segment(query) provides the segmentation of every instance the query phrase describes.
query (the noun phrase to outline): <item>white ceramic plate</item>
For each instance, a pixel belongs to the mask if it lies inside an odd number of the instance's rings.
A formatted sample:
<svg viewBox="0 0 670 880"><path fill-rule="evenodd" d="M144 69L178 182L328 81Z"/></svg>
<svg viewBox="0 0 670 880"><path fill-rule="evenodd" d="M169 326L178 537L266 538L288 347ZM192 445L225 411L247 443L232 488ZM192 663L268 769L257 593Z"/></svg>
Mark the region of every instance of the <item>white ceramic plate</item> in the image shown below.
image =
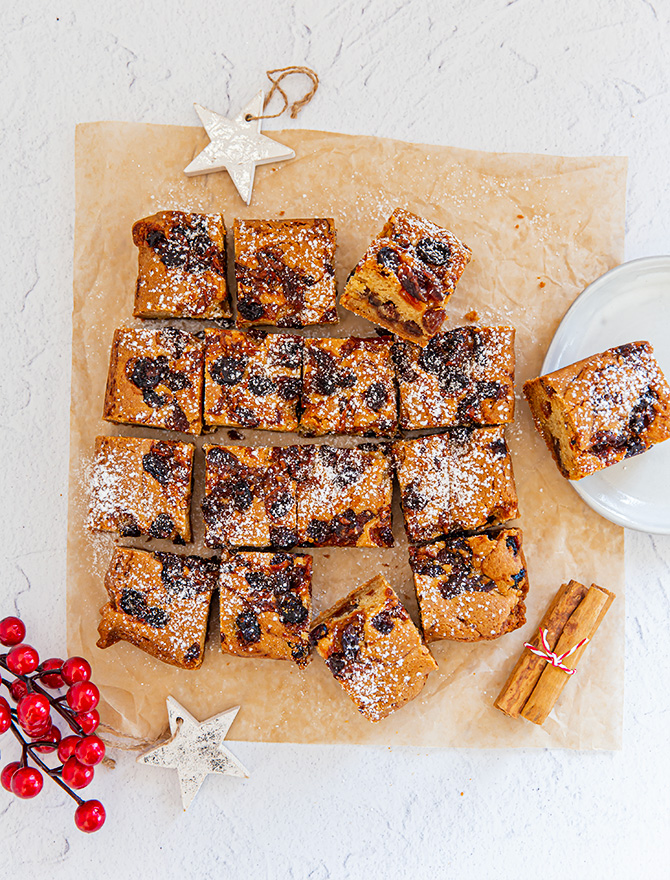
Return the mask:
<svg viewBox="0 0 670 880"><path fill-rule="evenodd" d="M586 288L565 315L551 343L542 368L544 374L617 345L644 339L652 343L655 355L666 377L670 377L670 255L640 259L615 267ZM584 501L602 516L622 526L655 534L670 534L670 439L640 455L621 462L571 484Z"/></svg>

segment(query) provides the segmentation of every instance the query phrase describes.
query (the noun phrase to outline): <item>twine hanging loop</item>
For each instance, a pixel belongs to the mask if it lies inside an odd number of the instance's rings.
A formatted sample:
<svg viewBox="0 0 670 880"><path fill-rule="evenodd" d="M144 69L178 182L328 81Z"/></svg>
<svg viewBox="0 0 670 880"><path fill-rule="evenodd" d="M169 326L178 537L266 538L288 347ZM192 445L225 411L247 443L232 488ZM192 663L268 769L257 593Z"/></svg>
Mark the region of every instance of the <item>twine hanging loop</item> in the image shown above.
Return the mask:
<svg viewBox="0 0 670 880"><path fill-rule="evenodd" d="M264 112L276 91L280 94L284 103L277 113L256 115L246 114L246 121L275 118L279 117L288 109L291 118L296 118L301 109L309 103L314 96L319 86L319 78L315 71L305 66L291 66L283 68L275 69L266 71L266 75L272 84L271 88L264 100L263 107ZM311 81L311 88L299 99L290 103L289 98L281 84L283 80L292 75L304 75Z"/></svg>

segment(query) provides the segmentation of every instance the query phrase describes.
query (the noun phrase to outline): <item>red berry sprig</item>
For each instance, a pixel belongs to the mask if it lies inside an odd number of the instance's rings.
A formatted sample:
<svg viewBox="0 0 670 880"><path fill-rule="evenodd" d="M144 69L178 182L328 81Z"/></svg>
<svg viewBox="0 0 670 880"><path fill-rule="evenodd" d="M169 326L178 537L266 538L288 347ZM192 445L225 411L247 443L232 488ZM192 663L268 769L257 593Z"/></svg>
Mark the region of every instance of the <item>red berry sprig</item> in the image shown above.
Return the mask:
<svg viewBox="0 0 670 880"><path fill-rule="evenodd" d="M11 649L0 657L0 688L4 685L16 706L14 710L6 698L0 695L0 735L10 730L21 745L21 759L5 765L0 774L0 785L22 799L34 798L41 791L46 774L76 801L75 824L81 831L89 833L101 829L106 817L104 806L97 800L85 800L76 793L90 784L94 776L94 768L105 756L105 743L94 733L100 721L96 707L100 697L98 689L90 680L91 665L82 657L73 657L66 660L51 658L40 663L38 652L24 641L26 630L22 621L14 616L0 620L0 644ZM54 712L64 720L73 733L64 737L51 718ZM38 754L56 753L60 765L51 767ZM45 690L57 691L66 687L65 695L55 696ZM13 680L2 677L2 671L13 674Z"/></svg>

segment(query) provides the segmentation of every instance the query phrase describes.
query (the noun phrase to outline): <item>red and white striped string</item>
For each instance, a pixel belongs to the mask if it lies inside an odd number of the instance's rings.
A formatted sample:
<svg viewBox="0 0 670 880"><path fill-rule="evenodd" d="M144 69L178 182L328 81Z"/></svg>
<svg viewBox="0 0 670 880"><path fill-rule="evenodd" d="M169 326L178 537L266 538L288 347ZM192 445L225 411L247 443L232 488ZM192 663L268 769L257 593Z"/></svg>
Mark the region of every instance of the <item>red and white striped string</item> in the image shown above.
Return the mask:
<svg viewBox="0 0 670 880"><path fill-rule="evenodd" d="M547 640L547 629L540 628L539 633L542 644L542 648L536 647L530 643L525 643L524 647L529 649L532 653L546 660L554 667L560 669L569 675L573 675L577 670L565 665L564 661L574 653L589 642L589 638L584 638L580 642L564 653L558 655L551 650Z"/></svg>

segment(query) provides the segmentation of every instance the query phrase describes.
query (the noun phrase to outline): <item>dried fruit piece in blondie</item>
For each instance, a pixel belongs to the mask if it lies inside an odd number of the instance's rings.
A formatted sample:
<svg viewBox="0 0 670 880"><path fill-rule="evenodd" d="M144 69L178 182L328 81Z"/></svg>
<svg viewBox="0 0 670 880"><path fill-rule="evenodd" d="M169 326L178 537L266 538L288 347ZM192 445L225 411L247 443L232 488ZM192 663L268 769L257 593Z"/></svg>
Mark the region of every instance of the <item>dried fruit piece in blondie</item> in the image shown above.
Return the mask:
<svg viewBox="0 0 670 880"><path fill-rule="evenodd" d="M441 330L447 317L444 308L471 257L471 251L452 232L399 207L387 221L379 237L374 240L350 275L340 300L343 307L386 328L401 337L422 346Z"/></svg>
<svg viewBox="0 0 670 880"><path fill-rule="evenodd" d="M420 543L457 531L470 531L511 520L518 515L517 499L510 456L501 427L483 428L453 428L445 433L395 442L392 448L399 483L406 530L410 541Z"/></svg>
<svg viewBox="0 0 670 880"><path fill-rule="evenodd" d="M202 399L204 347L202 342L192 335L175 328L154 329L144 327L117 329L114 334L104 404L103 419L119 424L140 425L199 435L202 428Z"/></svg>
<svg viewBox="0 0 670 880"><path fill-rule="evenodd" d="M110 601L101 610L98 647L107 648L121 640L125 640L163 661L187 669L197 669L202 665L211 597L217 583L220 560L116 547L104 581Z"/></svg>
<svg viewBox="0 0 670 880"><path fill-rule="evenodd" d="M361 434L367 436L393 436L397 430L397 406L394 370L391 354L392 341L390 337L358 338L305 339L305 359L302 396L303 411L300 422L300 432L308 436L328 434Z"/></svg>
<svg viewBox="0 0 670 880"><path fill-rule="evenodd" d="M146 318L170 317L212 319L231 318L231 312L226 282L225 224L222 215L187 213L176 211L164 211L137 221L132 230L133 240L139 251L134 316Z"/></svg>
<svg viewBox="0 0 670 880"><path fill-rule="evenodd" d="M283 550L296 544L296 483L291 462L292 448L205 445L205 495L201 505L205 524L205 542L208 547L275 547Z"/></svg>
<svg viewBox="0 0 670 880"><path fill-rule="evenodd" d="M377 575L344 598L317 619L312 629L311 640L333 675L363 715L370 721L377 722L416 697L423 688L428 674L438 667L407 612L384 577Z"/></svg>
<svg viewBox="0 0 670 880"><path fill-rule="evenodd" d="M422 547L410 547L410 565L413 571L423 631L427 642L442 639L473 641L494 639L525 624L525 600L528 590L526 563L522 547L522 534L520 529L504 529L496 532L469 537L459 536Z"/></svg>
<svg viewBox="0 0 670 880"><path fill-rule="evenodd" d="M467 425L503 424L514 420L514 329L510 327L473 327L467 326L434 336L424 348L399 340L392 346L400 397L400 427L409 430Z"/></svg>
<svg viewBox="0 0 670 880"><path fill-rule="evenodd" d="M622 460L641 453L670 436L670 387L653 355L653 348L649 342L641 341L618 346L524 383L524 394L530 406L536 427L543 437L562 475L568 479L577 480Z"/></svg>
<svg viewBox="0 0 670 880"><path fill-rule="evenodd" d="M96 438L89 525L94 530L119 533L125 537L136 537L142 535L173 540L176 544L191 541L190 508L193 453L195 448L192 444L139 438L100 436Z"/></svg>
<svg viewBox="0 0 670 880"><path fill-rule="evenodd" d="M318 218L314 219L253 220L236 220L234 227L235 257L235 272L237 284L237 324L244 327L253 324L270 324L282 327L301 327L312 324L330 324L338 321L334 272L335 228L333 219Z"/></svg>
<svg viewBox="0 0 670 880"><path fill-rule="evenodd" d="M301 667L305 667L310 660L309 629L311 610L311 585L312 557L308 555L295 556L287 553L240 552L222 563L219 583L221 650L225 653L241 656L295 661Z"/></svg>
<svg viewBox="0 0 670 880"><path fill-rule="evenodd" d="M298 545L335 546L393 547L391 504L392 498L391 461L385 446L363 444L356 448L337 448L325 445L293 447L299 453L299 467L297 484L298 500Z"/></svg>
<svg viewBox="0 0 670 880"><path fill-rule="evenodd" d="M236 330L206 330L204 413L205 425L212 426L243 427L295 432L298 427L298 404L300 399L303 341L301 337L285 334L268 334L257 329L247 333Z"/></svg>

